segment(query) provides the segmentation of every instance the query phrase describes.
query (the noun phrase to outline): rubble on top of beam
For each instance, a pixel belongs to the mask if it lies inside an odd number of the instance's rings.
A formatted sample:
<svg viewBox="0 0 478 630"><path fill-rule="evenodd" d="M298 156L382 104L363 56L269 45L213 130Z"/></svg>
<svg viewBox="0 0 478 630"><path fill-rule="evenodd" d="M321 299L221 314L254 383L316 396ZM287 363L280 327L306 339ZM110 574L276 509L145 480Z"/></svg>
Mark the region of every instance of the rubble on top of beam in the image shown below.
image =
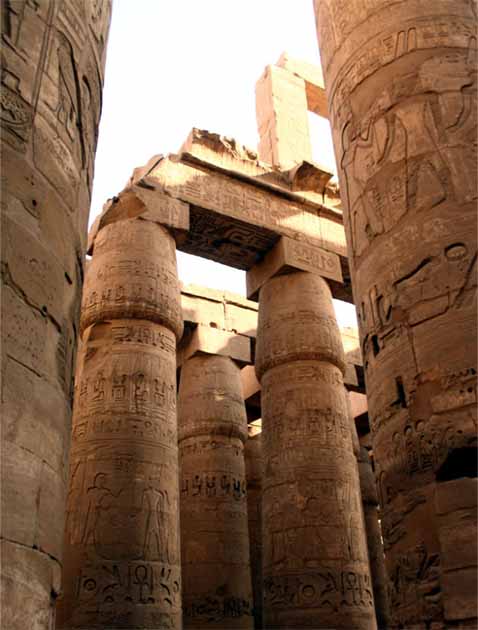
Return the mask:
<svg viewBox="0 0 478 630"><path fill-rule="evenodd" d="M336 181L332 181L333 174L318 164L308 161L302 161L290 169L284 170L260 160L256 151L239 143L233 138L204 130L193 128L180 149L178 157L182 160L203 163L209 167L215 167L220 170L254 179L257 184L267 184L271 187L275 187L292 192L300 192L308 199L338 210L340 200L337 195L338 187Z"/></svg>

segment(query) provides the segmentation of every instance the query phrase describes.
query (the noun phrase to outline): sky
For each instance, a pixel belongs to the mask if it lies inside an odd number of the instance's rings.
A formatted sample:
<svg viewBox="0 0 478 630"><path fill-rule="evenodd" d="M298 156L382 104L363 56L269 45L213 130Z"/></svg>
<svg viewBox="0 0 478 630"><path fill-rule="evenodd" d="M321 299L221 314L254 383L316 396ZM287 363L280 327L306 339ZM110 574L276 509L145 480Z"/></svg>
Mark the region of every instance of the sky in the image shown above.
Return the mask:
<svg viewBox="0 0 478 630"><path fill-rule="evenodd" d="M275 63L284 50L294 57L318 64L319 59L312 0L113 0L113 12L108 44L101 123L96 158L90 224L101 210L103 203L123 189L134 168L144 164L155 154L177 152L193 126L232 137L255 149L258 142L255 113L255 84L267 65ZM207 260L178 252L178 270L181 281L245 294L245 273ZM309 117L313 155L322 164L335 168L328 122L310 113ZM344 325L354 323L354 309L343 307L337 315Z"/></svg>

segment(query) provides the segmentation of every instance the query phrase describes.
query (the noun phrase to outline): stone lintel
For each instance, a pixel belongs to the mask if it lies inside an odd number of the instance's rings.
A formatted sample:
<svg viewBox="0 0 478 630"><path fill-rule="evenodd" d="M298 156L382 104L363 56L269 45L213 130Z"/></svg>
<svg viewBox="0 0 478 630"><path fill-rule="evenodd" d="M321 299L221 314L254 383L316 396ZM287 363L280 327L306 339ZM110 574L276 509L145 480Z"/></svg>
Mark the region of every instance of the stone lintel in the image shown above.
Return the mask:
<svg viewBox="0 0 478 630"><path fill-rule="evenodd" d="M179 367L188 359L198 354L210 354L230 357L240 365L251 364L251 342L249 337L244 336L206 326L198 325L193 331L191 335L188 339L183 340L178 349L177 364Z"/></svg>
<svg viewBox="0 0 478 630"><path fill-rule="evenodd" d="M248 271L246 275L247 295L249 299L258 300L259 290L268 280L275 276L295 270L307 271L335 281L341 283L343 279L339 256L321 248L312 246L301 241L297 241L283 236L270 252L265 256L263 260Z"/></svg>
<svg viewBox="0 0 478 630"><path fill-rule="evenodd" d="M155 222L171 229L172 234L177 238L183 233L189 229L189 205L169 195L165 194L153 184L148 183L146 179L140 179L138 184L133 184L120 193L117 197L110 199L104 204L102 212L94 222L88 236L87 253L91 255L94 247L94 241L99 231L107 225L122 220L137 219Z"/></svg>

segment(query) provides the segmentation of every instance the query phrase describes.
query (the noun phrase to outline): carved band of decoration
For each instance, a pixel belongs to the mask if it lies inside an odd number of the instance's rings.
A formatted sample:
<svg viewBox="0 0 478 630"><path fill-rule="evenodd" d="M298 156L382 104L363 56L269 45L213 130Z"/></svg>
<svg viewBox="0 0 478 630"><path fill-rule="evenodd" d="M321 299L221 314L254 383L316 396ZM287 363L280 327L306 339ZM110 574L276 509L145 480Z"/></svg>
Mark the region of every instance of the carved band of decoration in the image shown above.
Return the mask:
<svg viewBox="0 0 478 630"><path fill-rule="evenodd" d="M263 564L264 622L266 626L288 628L297 626L371 629L376 628L357 465L353 447L350 419L343 379L344 357L340 334L334 315L330 289L320 276L305 272L296 272L269 279L260 291L258 336L256 350L256 371L262 387L263 505Z"/></svg>
<svg viewBox="0 0 478 630"><path fill-rule="evenodd" d="M178 408L179 432L181 508L181 544L183 579L184 628L215 627L252 628L252 600L244 452L244 443L247 438L247 421L244 402L241 395L240 369L229 357L199 354L187 360L182 366Z"/></svg>

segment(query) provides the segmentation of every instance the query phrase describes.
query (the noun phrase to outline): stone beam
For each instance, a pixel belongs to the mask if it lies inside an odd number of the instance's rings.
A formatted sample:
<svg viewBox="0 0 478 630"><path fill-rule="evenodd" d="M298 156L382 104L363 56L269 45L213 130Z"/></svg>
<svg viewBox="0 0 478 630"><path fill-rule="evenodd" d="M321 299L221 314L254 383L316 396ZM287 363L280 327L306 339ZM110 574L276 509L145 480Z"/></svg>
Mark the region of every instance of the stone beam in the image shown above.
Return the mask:
<svg viewBox="0 0 478 630"><path fill-rule="evenodd" d="M282 236L322 248L339 256L344 282L343 286L332 286L333 297L352 302L345 237L341 213L335 206L326 206L329 174L314 165L304 163L290 171L282 172L257 162L251 153L240 149L225 138L195 130L188 139L182 154L152 159L147 168L137 169L129 185L139 185L190 205L190 228L184 239L179 239L178 250L205 257L239 269L249 269L263 258ZM319 190L310 190L314 179ZM305 190L298 190L302 185Z"/></svg>
<svg viewBox="0 0 478 630"><path fill-rule="evenodd" d="M181 367L185 362L188 359L199 354L205 354L225 356L229 357L239 364L243 365L251 362L251 342L248 337L221 330L214 329L207 326L198 325L190 335L184 337L178 349L177 366Z"/></svg>

